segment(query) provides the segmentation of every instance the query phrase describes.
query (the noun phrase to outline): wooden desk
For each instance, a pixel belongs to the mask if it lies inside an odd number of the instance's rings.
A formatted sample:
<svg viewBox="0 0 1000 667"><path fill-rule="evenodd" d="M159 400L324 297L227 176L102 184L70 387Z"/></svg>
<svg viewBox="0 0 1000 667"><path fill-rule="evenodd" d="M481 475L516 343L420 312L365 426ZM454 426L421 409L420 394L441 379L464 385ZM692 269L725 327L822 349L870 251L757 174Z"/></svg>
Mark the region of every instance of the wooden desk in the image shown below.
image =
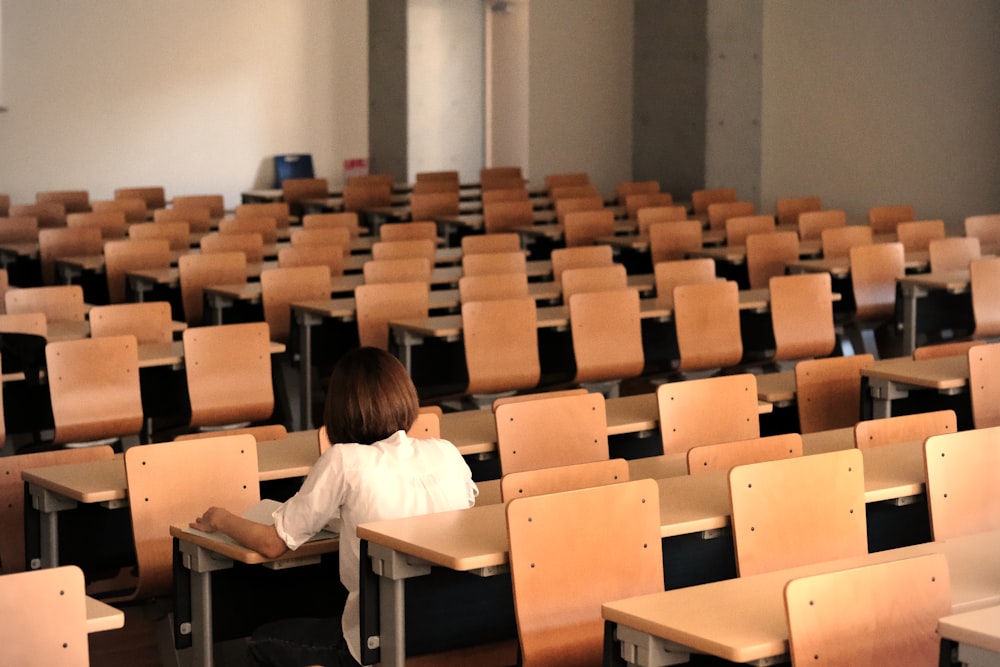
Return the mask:
<svg viewBox="0 0 1000 667"><path fill-rule="evenodd" d="M970 283L969 270L964 271L938 272L908 275L898 279L903 303L902 340L902 354L911 355L916 346L917 326L917 315L919 300L927 296L933 291L944 291L951 294L960 294L968 292ZM945 321L942 328L949 328Z"/></svg>
<svg viewBox="0 0 1000 667"><path fill-rule="evenodd" d="M1000 664L1000 606L995 605L972 611L965 612L945 617L939 620L938 631L943 638L958 642L958 661L970 667L995 667Z"/></svg>
<svg viewBox="0 0 1000 667"><path fill-rule="evenodd" d="M769 663L787 654L787 627L784 608L783 591L785 583L793 578L932 553L944 553L948 559L951 576L953 609L957 611L1000 602L1000 569L995 567L995 557L1000 545L1000 532L990 532L939 542L928 543L758 575L737 578L606 603L602 607L604 618L616 624L616 637L623 642L622 656L631 665L668 664L686 661L691 653L708 653L732 661Z"/></svg>
<svg viewBox="0 0 1000 667"><path fill-rule="evenodd" d="M484 229L484 215L480 213L462 213L458 215L436 217L435 221L440 227L447 238L451 231L465 230L472 233L482 233ZM531 198L533 206L533 219L535 224L549 224L554 222L556 218L555 212L550 209L551 201L546 198Z"/></svg>
<svg viewBox="0 0 1000 667"><path fill-rule="evenodd" d="M93 633L123 628L125 623L125 616L123 611L94 598L87 596L85 598L86 614L86 625L88 633Z"/></svg>
<svg viewBox="0 0 1000 667"><path fill-rule="evenodd" d="M861 375L868 380L870 396L872 402L873 418L882 418L892 416L892 401L907 397L912 389L933 389L943 394L951 395L963 392L967 389L969 372L967 356L959 355L955 356L915 361L910 356L877 361L871 366L861 369Z"/></svg>

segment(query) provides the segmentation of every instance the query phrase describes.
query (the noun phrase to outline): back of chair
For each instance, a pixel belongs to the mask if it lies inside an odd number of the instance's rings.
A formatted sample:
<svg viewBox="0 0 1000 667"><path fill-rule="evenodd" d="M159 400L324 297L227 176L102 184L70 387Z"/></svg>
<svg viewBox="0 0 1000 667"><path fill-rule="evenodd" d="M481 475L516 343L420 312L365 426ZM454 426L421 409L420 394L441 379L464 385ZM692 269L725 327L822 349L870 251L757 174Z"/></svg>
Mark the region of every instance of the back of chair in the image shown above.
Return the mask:
<svg viewBox="0 0 1000 667"><path fill-rule="evenodd" d="M776 202L775 213L779 224L786 225L797 225L799 214L806 212L822 210L821 199L817 196L805 196L803 197L796 197L778 198Z"/></svg>
<svg viewBox="0 0 1000 667"><path fill-rule="evenodd" d="M128 229L128 238L134 240L166 239L172 251L188 252L191 245L191 232L189 223L182 221L173 221L169 222L146 222L131 224Z"/></svg>
<svg viewBox="0 0 1000 667"><path fill-rule="evenodd" d="M915 557L793 579L785 585L784 598L789 634L789 651L793 665L850 665L854 667L933 667L939 664L941 639L937 631L938 619L951 612L951 587L947 558L942 554L929 554Z"/></svg>
<svg viewBox="0 0 1000 667"><path fill-rule="evenodd" d="M697 446L688 450L687 457L688 473L694 475L720 470L728 470L736 466L773 460L802 456L802 436L794 432L776 435L729 442Z"/></svg>
<svg viewBox="0 0 1000 667"><path fill-rule="evenodd" d="M92 211L97 212L113 210L117 211L121 211L126 215L126 220L130 223L141 223L147 220L148 216L148 212L146 203L144 199L136 197L128 198L106 200L95 200L91 202L91 207Z"/></svg>
<svg viewBox="0 0 1000 667"><path fill-rule="evenodd" d="M200 245L202 254L241 252L245 255L247 263L259 263L263 261L264 255L263 236L259 233L251 232L249 233L210 233L201 238Z"/></svg>
<svg viewBox="0 0 1000 667"><path fill-rule="evenodd" d="M304 245L300 246L283 248L278 252L278 268L285 268L316 266L322 266L327 268L331 276L342 276L345 268L345 259L343 249L337 245Z"/></svg>
<svg viewBox="0 0 1000 667"><path fill-rule="evenodd" d="M694 213L703 215L708 213L708 208L711 204L733 202L737 201L737 191L733 188L713 188L711 189L701 189L692 191L692 208Z"/></svg>
<svg viewBox="0 0 1000 667"><path fill-rule="evenodd" d="M564 302L568 302L569 298L574 294L591 292L628 289L626 269L622 264L613 264L608 266L593 267L570 269L563 272L561 280L562 292Z"/></svg>
<svg viewBox="0 0 1000 667"><path fill-rule="evenodd" d="M772 233L776 231L774 216L764 215L754 215L742 217L732 217L726 220L725 224L727 245L732 246L744 245L748 236L754 234Z"/></svg>
<svg viewBox="0 0 1000 667"><path fill-rule="evenodd" d="M301 202L307 199L326 199L329 195L328 181L324 178L288 178L282 181L281 185L282 193L282 200L289 205L290 212L295 215L299 215L302 209Z"/></svg>
<svg viewBox="0 0 1000 667"><path fill-rule="evenodd" d="M53 665L69 667L86 667L90 665L84 575L78 566L68 566L24 572L0 577L0 615L5 620L0 626L0 643L3 647L4 663L21 667L47 667Z"/></svg>
<svg viewBox="0 0 1000 667"><path fill-rule="evenodd" d="M619 289L595 292L586 292L574 294L568 298L570 326L574 356L576 367L575 382L580 383L615 381L640 375L645 367L638 291L633 289Z"/></svg>
<svg viewBox="0 0 1000 667"><path fill-rule="evenodd" d="M360 345L378 347L382 349L389 349L389 322L396 319L419 318L427 318L429 311L429 285L425 282L397 282L393 283L369 284L358 286L355 290L356 315Z"/></svg>
<svg viewBox="0 0 1000 667"><path fill-rule="evenodd" d="M1000 464L1000 427L993 426L928 437L925 443L926 486L933 540L941 540L1000 528L1000 488L995 481Z"/></svg>
<svg viewBox="0 0 1000 667"><path fill-rule="evenodd" d="M1000 336L1000 290L996 289L1000 282L1000 258L994 257L973 259L969 264L970 280L970 288L975 326L974 335L978 338L990 338Z"/></svg>
<svg viewBox="0 0 1000 667"><path fill-rule="evenodd" d="M1000 343L973 346L967 351L969 370L969 389L973 420L975 428L1000 426Z"/></svg>
<svg viewBox="0 0 1000 667"><path fill-rule="evenodd" d="M769 284L771 317L776 347L774 357L776 361L826 356L832 353L836 345L836 333L834 325L831 278L829 273L819 272L771 277Z"/></svg>
<svg viewBox="0 0 1000 667"><path fill-rule="evenodd" d="M212 218L219 219L223 217L225 213L224 198L222 194L205 194L201 195L187 195L174 197L172 201L172 206L176 208L197 207L208 207Z"/></svg>
<svg viewBox="0 0 1000 667"><path fill-rule="evenodd" d="M245 283L247 279L247 256L241 252L228 253L188 254L180 257L178 263L179 280L184 316L188 325L195 326L202 324L204 313L204 286Z"/></svg>
<svg viewBox="0 0 1000 667"><path fill-rule="evenodd" d="M861 354L845 357L830 357L797 362L795 369L796 399L800 424L799 432L806 433L852 426L860 420L861 392L861 380L860 369L875 362L872 354Z"/></svg>
<svg viewBox="0 0 1000 667"><path fill-rule="evenodd" d="M570 213L589 211L598 211L604 209L604 200L597 194L591 194L593 195L566 197L554 200L553 207L555 211L558 224L562 225L566 215Z"/></svg>
<svg viewBox="0 0 1000 667"><path fill-rule="evenodd" d="M194 427L226 425L245 421L254 422L269 419L274 409L274 395L272 378L269 327L265 322L187 328L183 333L185 367L191 411L190 425Z"/></svg>
<svg viewBox="0 0 1000 667"><path fill-rule="evenodd" d="M144 421L138 370L138 354L136 336L125 335L51 342L46 345L46 364L55 430L54 441L60 443L87 441L140 434Z"/></svg>
<svg viewBox="0 0 1000 667"><path fill-rule="evenodd" d="M589 184L568 185L551 188L549 192L550 197L556 202L566 199L601 198L600 194L595 185Z"/></svg>
<svg viewBox="0 0 1000 667"><path fill-rule="evenodd" d="M483 202L484 230L487 236L503 233L509 233L521 226L530 226L534 223L533 204L527 199L516 200ZM519 242L517 248L521 247Z"/></svg>
<svg viewBox="0 0 1000 667"><path fill-rule="evenodd" d="M269 325L271 340L286 343L291 329L291 306L292 302L328 299L331 293L331 279L329 269L323 265L272 269L263 271L260 277L263 312L265 322Z"/></svg>
<svg viewBox="0 0 1000 667"><path fill-rule="evenodd" d="M526 297L530 294L528 284L527 275L521 272L471 276L463 276L459 281L459 298L462 303L477 301Z"/></svg>
<svg viewBox="0 0 1000 667"><path fill-rule="evenodd" d="M537 334L537 310L534 298L526 297L514 299L468 302L462 304L463 343L469 380L468 394L492 393L531 389L539 383L541 371Z"/></svg>
<svg viewBox="0 0 1000 667"><path fill-rule="evenodd" d="M562 273L565 269L609 265L613 263L613 251L610 245L582 246L571 248L557 248L552 251L551 258L554 278L555 282L560 282Z"/></svg>
<svg viewBox="0 0 1000 667"><path fill-rule="evenodd" d="M694 220L682 220L671 222L656 222L648 226L649 245L651 260L654 265L666 261L676 261L685 259L689 253L700 250L703 245L703 235L701 222Z"/></svg>
<svg viewBox="0 0 1000 667"><path fill-rule="evenodd" d="M25 312L23 313L6 313L0 314L0 333L26 334L41 337L43 347L48 333L47 319L44 313L38 312Z"/></svg>
<svg viewBox="0 0 1000 667"><path fill-rule="evenodd" d="M411 257L407 258L376 260L368 261L363 266L363 277L366 285L406 282L422 282L429 285L432 273L432 263L425 257Z"/></svg>
<svg viewBox="0 0 1000 667"><path fill-rule="evenodd" d="M715 273L715 261L709 258L700 258L698 259L686 259L664 262L658 262L654 264L654 276L656 288L657 300L666 307L673 308L673 291L676 286L684 284L693 284L713 282L717 280Z"/></svg>
<svg viewBox="0 0 1000 667"><path fill-rule="evenodd" d="M461 238L461 246L463 258L468 255L500 252L521 251L521 243L520 236L515 233L487 233L480 235L469 234Z"/></svg>
<svg viewBox="0 0 1000 667"><path fill-rule="evenodd" d="M885 418L859 421L855 426L854 433L855 446L861 450L890 444L917 441L922 442L931 436L957 432L957 419L954 410L941 410Z"/></svg>
<svg viewBox="0 0 1000 667"><path fill-rule="evenodd" d="M861 555L868 553L862 453L857 448L832 452L736 466L729 473L732 530L739 576L746 576L835 559Z"/></svg>
<svg viewBox="0 0 1000 667"><path fill-rule="evenodd" d="M350 254L351 234L350 228L346 227L313 227L293 230L290 236L291 247L295 248L305 246L334 245L339 247L343 255Z"/></svg>
<svg viewBox="0 0 1000 667"><path fill-rule="evenodd" d="M8 215L12 217L33 217L37 219L39 227L43 229L66 227L66 216L65 205L59 202L44 202L32 204L11 205L8 210Z"/></svg>
<svg viewBox="0 0 1000 667"><path fill-rule="evenodd" d="M905 275L904 246L897 242L854 246L849 250L852 286L856 307L855 318L859 320L869 320L886 319L893 317L895 313L896 289L897 280Z"/></svg>
<svg viewBox="0 0 1000 667"><path fill-rule="evenodd" d="M674 289L674 318L680 359L677 370L686 371L729 367L739 363L743 353L740 322L738 289L735 282L717 280L708 283L678 285Z"/></svg>
<svg viewBox="0 0 1000 667"><path fill-rule="evenodd" d="M851 248L858 245L869 245L873 243L873 231L870 226L862 225L841 226L823 229L820 234L823 257L828 258L848 257Z"/></svg>
<svg viewBox="0 0 1000 667"><path fill-rule="evenodd" d="M927 251L932 240L938 240L946 238L946 230L943 220L927 220L903 222L897 224L896 229L897 238L907 252L920 251Z"/></svg>
<svg viewBox="0 0 1000 667"><path fill-rule="evenodd" d="M408 436L419 439L436 438L441 438L440 428L441 408L438 406L428 406L420 409L416 418L413 423L407 431Z"/></svg>
<svg viewBox="0 0 1000 667"><path fill-rule="evenodd" d="M96 228L85 227L67 228L69 227L40 229L38 234L39 250L39 259L43 284L51 285L55 283L55 258L64 257L98 255L102 254L104 242L100 230Z"/></svg>
<svg viewBox="0 0 1000 667"><path fill-rule="evenodd" d="M564 239L566 247L593 245L603 238L614 236L614 213L609 209L578 211L567 213L563 218L562 222L564 233Z"/></svg>
<svg viewBox="0 0 1000 667"><path fill-rule="evenodd" d="M459 195L456 187L453 191L421 193L411 194L410 205L410 218L417 221L434 220L439 217L458 215L460 211L459 204Z"/></svg>
<svg viewBox="0 0 1000 667"><path fill-rule="evenodd" d="M830 209L823 211L811 211L800 213L798 217L798 232L801 240L812 240L821 239L822 232L826 229L845 227L847 223L846 214L843 210Z"/></svg>
<svg viewBox="0 0 1000 667"><path fill-rule="evenodd" d="M659 424L664 454L688 452L692 447L728 442L749 440L760 436L756 377L751 374L735 374L661 384L656 390Z"/></svg>
<svg viewBox="0 0 1000 667"><path fill-rule="evenodd" d="M91 212L88 190L60 190L56 191L46 191L36 192L36 203L59 203L63 205L67 214L82 212Z"/></svg>
<svg viewBox="0 0 1000 667"><path fill-rule="evenodd" d="M559 173L546 174L544 178L544 186L551 196L552 189L567 186L585 185L589 183L589 175L585 172L561 172Z"/></svg>
<svg viewBox="0 0 1000 667"><path fill-rule="evenodd" d="M89 314L91 337L130 335L135 336L138 344L170 344L173 339L173 326L170 302L165 301L149 301L97 306L93 307Z"/></svg>
<svg viewBox="0 0 1000 667"><path fill-rule="evenodd" d="M660 192L660 185L658 181L652 180L646 181L636 181L620 182L616 184L615 191L616 200L619 204L623 204L627 196L635 194L654 194Z"/></svg>
<svg viewBox="0 0 1000 667"><path fill-rule="evenodd" d="M612 459L508 473L501 478L501 498L505 503L517 498L521 498L629 481L629 467L626 459Z"/></svg>
<svg viewBox="0 0 1000 667"><path fill-rule="evenodd" d="M10 217L6 217L0 216L0 241L13 243L24 242L30 243L38 240L39 230L37 218L28 216Z"/></svg>
<svg viewBox="0 0 1000 667"><path fill-rule="evenodd" d="M503 474L514 472L609 459L605 399L599 392L539 397L535 399L501 404L495 408L497 447Z"/></svg>
<svg viewBox="0 0 1000 667"><path fill-rule="evenodd" d="M124 238L127 234L127 223L124 211L84 212L67 214L66 219L67 227L93 227L99 229L104 239L117 239Z"/></svg>
<svg viewBox="0 0 1000 667"><path fill-rule="evenodd" d="M58 285L42 287L31 287L7 291L5 298L5 306L7 314L32 313L43 313L50 324L54 322L84 322L86 314L82 288L78 285Z"/></svg>
<svg viewBox="0 0 1000 667"><path fill-rule="evenodd" d="M667 205L665 206L652 206L640 208L636 212L637 225L639 234L647 234L651 225L660 222L673 222L684 221L688 219L687 210L684 206Z"/></svg>
<svg viewBox="0 0 1000 667"><path fill-rule="evenodd" d="M166 207L165 188L158 186L148 186L146 187L126 187L116 188L113 194L115 199L124 199L139 198L144 200L148 211Z"/></svg>
<svg viewBox="0 0 1000 667"><path fill-rule="evenodd" d="M674 202L672 194L664 192L646 193L635 193L627 195L619 203L623 203L625 207L627 217L632 220L636 220L638 216L638 212L644 208L672 206Z"/></svg>
<svg viewBox="0 0 1000 667"><path fill-rule="evenodd" d="M386 223L379 227L379 237L381 241L393 241L416 240L425 239L437 243L437 225L432 221L419 222Z"/></svg>
<svg viewBox="0 0 1000 667"><path fill-rule="evenodd" d="M964 340L960 341L951 341L943 343L937 343L920 346L915 348L912 355L914 360L920 360L960 355L965 356L969 349L974 346L983 344L987 341L979 340Z"/></svg>
<svg viewBox="0 0 1000 667"><path fill-rule="evenodd" d="M151 239L137 240L130 239L109 241L104 244L105 269L109 299L110 303L123 303L126 299L126 291L127 271L143 269L169 269L171 265L170 243L165 239Z"/></svg>
<svg viewBox="0 0 1000 667"><path fill-rule="evenodd" d="M457 186L459 182L459 173L455 170L441 170L439 171L424 171L416 173L416 183L423 183L438 182L453 183Z"/></svg>
<svg viewBox="0 0 1000 667"><path fill-rule="evenodd" d="M1000 242L1000 213L996 214L980 215L966 217L964 221L964 230L966 236L979 238L982 243L993 243Z"/></svg>
<svg viewBox="0 0 1000 667"><path fill-rule="evenodd" d="M153 221L157 223L178 221L187 222L192 233L201 234L206 234L210 232L212 227L212 212L209 206L186 205L188 206L165 208L158 208L153 211Z"/></svg>
<svg viewBox="0 0 1000 667"><path fill-rule="evenodd" d="M384 183L365 183L353 184L349 183L344 189L343 194L344 209L348 212L358 212L369 208L389 206L392 204L392 185Z"/></svg>
<svg viewBox="0 0 1000 667"><path fill-rule="evenodd" d="M916 220L913 206L907 205L885 205L870 208L868 214L868 224L876 234L888 234L895 233L900 222L906 222Z"/></svg>
<svg viewBox="0 0 1000 667"><path fill-rule="evenodd" d="M222 431L210 431L196 432L178 435L174 439L175 441L194 440L213 438L217 438L221 435L230 436L247 434L253 436L256 442L279 440L285 439L288 435L286 427L280 424L268 424L264 425L240 428L226 429Z"/></svg>
<svg viewBox="0 0 1000 667"><path fill-rule="evenodd" d="M732 202L722 202L709 204L707 210L710 228L714 230L726 230L726 222L729 218L754 216L757 212L756 206L753 202L745 201L734 201Z"/></svg>
<svg viewBox="0 0 1000 667"><path fill-rule="evenodd" d="M218 230L220 234L236 234L259 233L264 244L272 245L278 242L278 230L277 221L274 217L254 216L236 218L227 218L219 221Z"/></svg>
<svg viewBox="0 0 1000 667"><path fill-rule="evenodd" d="M382 241L374 243L372 247L372 257L375 261L419 257L425 258L433 264L435 259L436 248L434 241L427 239L414 239L416 240Z"/></svg>
<svg viewBox="0 0 1000 667"><path fill-rule="evenodd" d="M462 255L462 267L464 276L478 276L495 274L518 273L526 274L527 266L524 252L519 249L513 251L501 252L496 252Z"/></svg>
<svg viewBox="0 0 1000 667"><path fill-rule="evenodd" d="M271 218L275 219L278 229L288 229L290 222L290 210L287 202L263 202L259 203L255 203L239 204L234 211L235 218L258 217Z"/></svg>
<svg viewBox="0 0 1000 667"><path fill-rule="evenodd" d="M761 234L750 234L745 238L746 252L746 262L750 289L756 289L767 287L769 282L772 277L785 275L788 264L799 259L799 238L796 232L787 231L785 232L772 232Z"/></svg>
<svg viewBox="0 0 1000 667"><path fill-rule="evenodd" d="M968 270L971 261L981 256L980 241L974 237L953 237L949 238L930 240L928 247L931 272L939 272Z"/></svg>
<svg viewBox="0 0 1000 667"><path fill-rule="evenodd" d="M358 213L355 211L344 211L346 212L332 213L306 214L302 218L302 228L305 230L320 229L343 228L347 229L349 233L349 238L354 238L360 235L360 226Z"/></svg>
<svg viewBox="0 0 1000 667"><path fill-rule="evenodd" d="M260 500L259 493L257 447L253 436L245 434L197 440L169 442L132 447L125 452L125 469L130 498L129 505L138 566L138 583L134 598L141 599L169 593L172 579L172 540L168 528L173 524L187 524L211 506L223 507L240 514Z"/></svg>

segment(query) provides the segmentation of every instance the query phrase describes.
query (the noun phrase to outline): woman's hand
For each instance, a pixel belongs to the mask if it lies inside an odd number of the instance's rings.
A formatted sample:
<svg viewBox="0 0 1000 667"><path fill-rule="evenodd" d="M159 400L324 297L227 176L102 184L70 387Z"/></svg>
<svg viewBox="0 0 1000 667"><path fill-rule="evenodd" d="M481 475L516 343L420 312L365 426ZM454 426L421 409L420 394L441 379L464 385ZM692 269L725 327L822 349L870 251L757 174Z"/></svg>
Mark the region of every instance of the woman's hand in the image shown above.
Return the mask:
<svg viewBox="0 0 1000 667"><path fill-rule="evenodd" d="M203 515L190 524L190 527L196 529L209 533L213 533L222 530L223 522L234 515L224 508L214 507L210 507Z"/></svg>

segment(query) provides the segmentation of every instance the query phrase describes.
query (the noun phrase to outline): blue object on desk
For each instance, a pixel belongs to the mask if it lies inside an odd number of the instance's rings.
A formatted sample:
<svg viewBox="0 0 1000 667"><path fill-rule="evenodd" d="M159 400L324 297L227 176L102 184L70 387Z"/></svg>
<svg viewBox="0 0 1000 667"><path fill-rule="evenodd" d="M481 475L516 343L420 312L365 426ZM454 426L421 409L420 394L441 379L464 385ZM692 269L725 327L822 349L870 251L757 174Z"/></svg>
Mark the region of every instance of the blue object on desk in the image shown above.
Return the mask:
<svg viewBox="0 0 1000 667"><path fill-rule="evenodd" d="M274 187L280 188L284 179L295 178L315 178L311 154L285 154L274 156L275 180Z"/></svg>

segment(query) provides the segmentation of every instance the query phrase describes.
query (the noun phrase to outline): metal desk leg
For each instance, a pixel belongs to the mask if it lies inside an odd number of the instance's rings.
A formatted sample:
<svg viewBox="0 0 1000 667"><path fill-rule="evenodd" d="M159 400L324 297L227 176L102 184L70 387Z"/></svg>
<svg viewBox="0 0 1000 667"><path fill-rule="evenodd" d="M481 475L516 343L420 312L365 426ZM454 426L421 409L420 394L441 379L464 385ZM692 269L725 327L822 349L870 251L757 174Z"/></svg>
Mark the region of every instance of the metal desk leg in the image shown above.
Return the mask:
<svg viewBox="0 0 1000 667"><path fill-rule="evenodd" d="M312 396L311 373L312 369L311 338L311 329L314 324L320 323L320 319L306 312L296 311L296 316L299 328L300 343L299 347L300 357L299 363L300 385L300 398L301 402L300 415L301 422L298 426L299 430L312 429Z"/></svg>
<svg viewBox="0 0 1000 667"><path fill-rule="evenodd" d="M49 568L58 566L59 562L58 517L58 512L75 508L77 503L51 491L32 484L28 484L29 492L32 498L32 506L41 513L40 522L40 560L28 563L29 569Z"/></svg>
<svg viewBox="0 0 1000 667"><path fill-rule="evenodd" d="M869 390L872 401L872 419L886 418L892 416L891 402L895 399L901 399L905 398L909 395L909 391L906 385L901 385L893 381L877 378L869 378Z"/></svg>
<svg viewBox="0 0 1000 667"><path fill-rule="evenodd" d="M369 542L369 552L374 570L380 577L380 635L379 642L381 667L405 667L405 579L429 574L431 568L429 564L407 562L406 556L386 547Z"/></svg>
<svg viewBox="0 0 1000 667"><path fill-rule="evenodd" d="M213 644L211 576L212 571L231 568L233 564L231 560L187 542L179 541L179 548L183 556L183 563L191 572L191 586L192 626L190 630L192 637L192 667L213 667Z"/></svg>
<svg viewBox="0 0 1000 667"><path fill-rule="evenodd" d="M615 636L621 643L621 657L629 665L648 667L662 667L690 662L690 651L683 647L626 626L615 625Z"/></svg>
<svg viewBox="0 0 1000 667"><path fill-rule="evenodd" d="M917 299L927 296L927 291L917 286L907 284L902 286L903 308L903 335L902 350L903 355L911 355L916 346L917 310Z"/></svg>

